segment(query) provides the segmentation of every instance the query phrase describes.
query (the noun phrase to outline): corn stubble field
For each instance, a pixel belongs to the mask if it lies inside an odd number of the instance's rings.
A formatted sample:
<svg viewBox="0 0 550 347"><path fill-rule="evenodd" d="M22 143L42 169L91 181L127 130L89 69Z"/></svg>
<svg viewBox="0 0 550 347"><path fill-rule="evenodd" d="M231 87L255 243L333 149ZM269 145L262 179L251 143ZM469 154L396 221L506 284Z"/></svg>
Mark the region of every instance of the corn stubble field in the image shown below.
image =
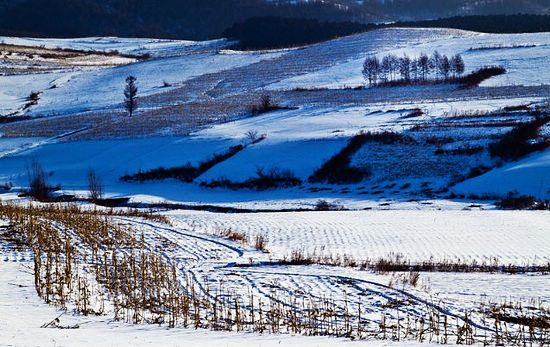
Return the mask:
<svg viewBox="0 0 550 347"><path fill-rule="evenodd" d="M447 309L438 302L411 294L399 288L421 287L419 272L392 266L392 259L380 259L371 266L346 258L334 263L328 258L318 258L296 251L279 262L286 268L322 264L330 266L357 267L381 274L395 272L389 285L376 284L378 300L367 297L364 302L354 295L351 287L371 284L334 276L330 279L349 286L350 292L342 297L320 296L275 286L266 292L251 284L219 281L213 275L199 276L190 268L182 265L188 260L168 257L169 252L158 249L178 249L176 242L157 233L157 248L149 240L153 237L139 226L143 222L169 226L169 218L153 214L141 217L141 213L133 211L123 212L88 210L73 206L21 205L1 204L0 216L9 222L1 236L23 252L31 252L35 292L47 303L64 310L69 309L80 315L110 315L113 319L135 324L146 323L188 328L233 331L246 331L272 334L289 333L309 335L336 336L358 339L372 338L434 342L441 344L527 344L544 345L550 342L550 329L547 310L542 302L479 303L478 307L458 312ZM228 231L220 234L232 241L230 246L235 252L268 253L266 242L257 237L251 241L258 251L246 250L247 236ZM447 271L474 272L506 272L506 267L486 269L480 264L454 268ZM517 268L518 272L549 272L550 267L543 268ZM237 268L255 267L253 260L248 264L233 265ZM375 301L382 301L379 307L370 307ZM225 258L205 255L222 262ZM420 271L431 271L426 264ZM441 263L441 267L453 265ZM49 325L59 324L53 320Z"/></svg>
<svg viewBox="0 0 550 347"><path fill-rule="evenodd" d="M295 346L362 345L417 346L441 344L550 346L550 217L549 213L550 185L549 34L493 35L446 29L389 29L373 31L295 49L248 52L232 51L225 40L202 42L109 38L89 38L72 40L1 38L0 53L0 345L92 345L102 338L114 345L196 345ZM426 53L442 59L464 60L466 71L440 74L435 67L420 77L415 69L398 70L391 62L419 63ZM124 82L129 75L137 77L137 108L131 118L123 109ZM364 80L364 59L390 64L375 78ZM471 85L463 83L493 68L499 72Z"/></svg>

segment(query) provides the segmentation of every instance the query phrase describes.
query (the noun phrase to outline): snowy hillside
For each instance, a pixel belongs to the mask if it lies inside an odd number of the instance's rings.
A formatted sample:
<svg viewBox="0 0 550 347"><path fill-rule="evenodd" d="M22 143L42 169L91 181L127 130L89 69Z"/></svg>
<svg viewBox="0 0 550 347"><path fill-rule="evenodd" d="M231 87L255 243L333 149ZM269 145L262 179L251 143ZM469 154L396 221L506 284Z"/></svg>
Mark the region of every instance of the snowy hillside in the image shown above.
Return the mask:
<svg viewBox="0 0 550 347"><path fill-rule="evenodd" d="M121 176L162 167L166 168L201 162L238 144L248 144L247 132L266 136L263 141L247 146L239 153L197 177L196 183L223 180L241 182L253 177L259 168L268 171L275 168L288 171L304 182L328 159L342 149L348 139L361 131L406 131L419 127L436 126L445 116L481 112L496 112L507 107L540 103L547 94L546 75L550 43L546 34L491 35L439 29L386 29L340 39L296 50L246 53L223 50L225 42L187 42L137 39L97 38L62 40L2 38L6 45L37 46L55 49L59 47L96 52L111 52L116 50L118 54L149 54L151 58L115 67L61 67L46 73L10 74L1 76L2 113L37 118L32 120L5 124L0 128L2 148L2 182L20 187L27 185L26 168L32 158L38 158L50 173L52 182L68 190L85 190L87 169L97 170L113 194L142 193L179 201L178 194L163 195L174 182L155 182L141 187L119 182ZM449 86L348 90L342 88L364 84L361 72L364 56L375 54L381 56L388 53L414 55L435 50L448 55L462 53L469 72L485 65L498 64L506 67L507 74L484 81L479 90L462 90ZM413 175L410 181L390 179L387 171L374 175L370 198L392 198L389 191L380 194L375 186L412 184L414 191L427 181L436 189L440 189L467 172L467 168L456 167L456 172ZM135 120L121 116L123 79L130 74L138 77L140 112ZM499 192L481 189L455 190L467 194L520 192L546 198L549 187L543 179L537 188L526 188L517 182L499 186ZM254 117L247 117L250 108L265 93L271 94L274 102L297 109L275 111ZM470 134L454 146L469 146L490 143L477 140L478 135ZM156 137L169 135L177 137L154 140L124 140L117 137L131 138L144 135ZM482 156L470 158L471 167L491 164L491 160ZM36 104L25 106L32 91L40 93ZM419 108L425 115L417 119L403 116ZM203 125L232 119L237 120L200 130ZM415 138L423 142L430 134L416 131ZM453 137L464 132L450 129L444 136ZM438 146L422 146L420 151L435 151ZM449 156L448 161L459 163L464 158ZM121 155L135 160L124 160L125 166L118 165ZM479 129L483 130L483 117L478 117ZM73 165L76 158L84 158L80 165ZM500 118L504 122L509 116L504 112ZM500 134L510 129L503 124ZM336 198L343 198L332 186ZM182 187L182 193L194 187Z"/></svg>
<svg viewBox="0 0 550 347"><path fill-rule="evenodd" d="M226 40L200 42L106 37L71 39L0 38L0 345L41 345L91 346L104 339L109 345L294 346L423 346L453 344L496 345L549 345L550 201L550 33L498 35L443 29L389 29L372 31L297 48L266 51L235 51ZM392 68L390 81L366 81L362 72L365 58L409 55L416 62L426 53L426 77L398 79L413 70ZM444 56L463 58L466 71L437 76Z"/></svg>

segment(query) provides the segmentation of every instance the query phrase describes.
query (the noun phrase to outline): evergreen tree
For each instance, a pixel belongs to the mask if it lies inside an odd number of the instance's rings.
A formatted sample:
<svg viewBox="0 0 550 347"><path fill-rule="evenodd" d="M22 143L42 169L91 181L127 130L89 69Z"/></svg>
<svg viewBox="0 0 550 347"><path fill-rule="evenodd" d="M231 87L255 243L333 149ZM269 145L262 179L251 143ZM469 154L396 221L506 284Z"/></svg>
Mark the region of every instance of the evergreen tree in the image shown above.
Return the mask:
<svg viewBox="0 0 550 347"><path fill-rule="evenodd" d="M136 78L132 76L128 76L126 80L126 84L124 92L125 100L124 105L127 112L131 118L138 107L137 100L137 95L138 89L136 85Z"/></svg>

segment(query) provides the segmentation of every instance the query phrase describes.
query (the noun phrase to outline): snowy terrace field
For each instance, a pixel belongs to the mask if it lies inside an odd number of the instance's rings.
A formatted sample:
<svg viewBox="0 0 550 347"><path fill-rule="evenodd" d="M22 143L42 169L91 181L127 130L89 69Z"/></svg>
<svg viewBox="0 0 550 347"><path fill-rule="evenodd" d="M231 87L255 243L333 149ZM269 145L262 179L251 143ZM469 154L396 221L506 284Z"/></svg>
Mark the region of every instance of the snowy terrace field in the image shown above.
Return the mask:
<svg viewBox="0 0 550 347"><path fill-rule="evenodd" d="M285 50L235 52L225 40L202 42L112 38L48 39L0 37L0 345L91 346L101 339L114 346L124 345L285 346L373 345L404 346L462 343L520 345L550 344L550 212L506 210L499 205L508 194L550 200L550 110L550 34L493 35L445 29L393 29L369 32L309 46ZM366 56L431 54L435 50L447 55L462 54L468 73L486 65L502 65L508 71L471 89L448 84L363 88L362 65ZM39 163L52 192L50 208L28 210L28 190L34 163ZM133 118L126 117L123 107L124 80L129 74L137 77L139 110ZM89 170L98 176L105 194L96 206L89 201ZM356 181L339 181L328 175L341 170L361 175ZM267 94L275 107L267 112L251 112ZM143 275L142 288L131 286Z"/></svg>

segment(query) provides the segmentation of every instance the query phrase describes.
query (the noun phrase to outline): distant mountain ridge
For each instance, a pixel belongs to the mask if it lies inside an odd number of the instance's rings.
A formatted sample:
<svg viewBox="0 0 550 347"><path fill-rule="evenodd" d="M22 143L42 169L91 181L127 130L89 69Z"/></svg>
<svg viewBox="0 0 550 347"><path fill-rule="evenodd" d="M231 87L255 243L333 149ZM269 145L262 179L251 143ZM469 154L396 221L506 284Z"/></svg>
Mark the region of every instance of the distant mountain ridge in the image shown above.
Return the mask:
<svg viewBox="0 0 550 347"><path fill-rule="evenodd" d="M201 40L220 37L225 30L252 17L275 16L286 18L298 18L315 19L326 22L343 22L372 23L426 19L476 14L508 14L521 13L550 14L550 0L334 0L155 0L0 0L0 35L52 37L106 36L153 37Z"/></svg>
<svg viewBox="0 0 550 347"><path fill-rule="evenodd" d="M498 15L523 14L533 14L546 15L550 14L550 0L264 0L276 4L295 4L317 2L321 2L327 4L332 4L340 8L367 13L383 18L397 20L424 20L445 17L477 15Z"/></svg>
<svg viewBox="0 0 550 347"><path fill-rule="evenodd" d="M252 17L268 14L275 16L313 18L325 21L346 21L351 20L365 22L377 20L373 16L353 12L330 3L314 2L299 4L276 4L263 0L110 0L14 0L0 0L0 33L5 35L48 36L66 37L85 36L127 36L132 37L141 36L200 40L220 37L223 31L234 24Z"/></svg>

